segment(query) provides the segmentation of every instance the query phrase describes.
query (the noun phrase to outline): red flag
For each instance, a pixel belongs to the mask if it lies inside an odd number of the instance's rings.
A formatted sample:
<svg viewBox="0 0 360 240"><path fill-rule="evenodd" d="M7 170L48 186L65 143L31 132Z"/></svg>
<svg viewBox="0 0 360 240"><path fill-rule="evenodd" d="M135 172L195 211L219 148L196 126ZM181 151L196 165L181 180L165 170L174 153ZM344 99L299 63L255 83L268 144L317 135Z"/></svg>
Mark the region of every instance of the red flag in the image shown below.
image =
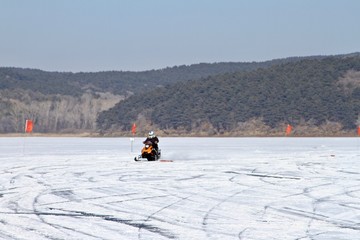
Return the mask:
<svg viewBox="0 0 360 240"><path fill-rule="evenodd" d="M360 136L360 126L358 126L358 136Z"/></svg>
<svg viewBox="0 0 360 240"><path fill-rule="evenodd" d="M292 126L289 124L288 123L286 130L286 135L290 135L292 130Z"/></svg>
<svg viewBox="0 0 360 240"><path fill-rule="evenodd" d="M25 127L25 132L27 133L31 133L33 130L33 121L31 120L26 120Z"/></svg>
<svg viewBox="0 0 360 240"><path fill-rule="evenodd" d="M136 125L137 124L133 123L131 131L134 136L136 133Z"/></svg>

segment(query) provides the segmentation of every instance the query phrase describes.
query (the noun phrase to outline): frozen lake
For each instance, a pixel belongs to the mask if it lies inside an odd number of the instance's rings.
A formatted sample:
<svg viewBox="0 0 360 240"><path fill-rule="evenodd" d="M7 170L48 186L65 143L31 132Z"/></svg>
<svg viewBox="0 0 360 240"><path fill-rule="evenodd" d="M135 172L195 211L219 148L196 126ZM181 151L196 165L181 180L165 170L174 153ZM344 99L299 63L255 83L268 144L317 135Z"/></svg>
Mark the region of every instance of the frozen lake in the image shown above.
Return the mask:
<svg viewBox="0 0 360 240"><path fill-rule="evenodd" d="M174 162L133 162L134 156L139 154L144 139L136 138L131 152L130 138L35 138L0 138L0 239L149 239L259 239L263 240L276 239L336 240L360 239L360 138L160 138L163 159Z"/></svg>

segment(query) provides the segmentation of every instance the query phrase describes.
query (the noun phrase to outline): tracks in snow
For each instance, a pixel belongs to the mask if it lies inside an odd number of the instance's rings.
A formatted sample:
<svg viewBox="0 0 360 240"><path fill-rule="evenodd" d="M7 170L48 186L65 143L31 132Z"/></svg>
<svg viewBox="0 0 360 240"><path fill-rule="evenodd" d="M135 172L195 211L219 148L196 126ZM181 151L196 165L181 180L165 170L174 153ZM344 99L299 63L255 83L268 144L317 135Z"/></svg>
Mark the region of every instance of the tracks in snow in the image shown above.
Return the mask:
<svg viewBox="0 0 360 240"><path fill-rule="evenodd" d="M359 174L354 171L348 171L346 165L337 167L326 159L313 161L309 159L297 160L282 158L268 160L264 158L259 161L233 161L229 162L213 161L178 161L167 164L152 163L140 165L132 162L98 158L84 159L71 159L64 157L54 161L46 159L41 161L30 158L1 168L0 203L0 238L5 239L17 239L17 235L35 239L218 239L275 239L303 239L346 238L359 233L360 195Z"/></svg>

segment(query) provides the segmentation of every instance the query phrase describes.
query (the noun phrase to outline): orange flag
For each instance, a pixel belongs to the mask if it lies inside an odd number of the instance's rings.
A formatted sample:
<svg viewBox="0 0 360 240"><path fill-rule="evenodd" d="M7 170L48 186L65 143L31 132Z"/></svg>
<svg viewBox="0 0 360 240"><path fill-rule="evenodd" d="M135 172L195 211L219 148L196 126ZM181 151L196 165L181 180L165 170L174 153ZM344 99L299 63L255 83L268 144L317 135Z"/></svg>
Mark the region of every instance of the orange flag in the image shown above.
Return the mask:
<svg viewBox="0 0 360 240"><path fill-rule="evenodd" d="M26 120L25 127L25 132L27 133L31 133L33 130L33 121L31 120Z"/></svg>
<svg viewBox="0 0 360 240"><path fill-rule="evenodd" d="M287 136L291 134L292 128L293 127L289 124L288 123L286 130L286 134Z"/></svg>
<svg viewBox="0 0 360 240"><path fill-rule="evenodd" d="M358 130L357 133L358 131L358 136L360 136L360 126L358 126Z"/></svg>
<svg viewBox="0 0 360 240"><path fill-rule="evenodd" d="M134 136L136 133L136 125L137 124L133 123L131 131Z"/></svg>

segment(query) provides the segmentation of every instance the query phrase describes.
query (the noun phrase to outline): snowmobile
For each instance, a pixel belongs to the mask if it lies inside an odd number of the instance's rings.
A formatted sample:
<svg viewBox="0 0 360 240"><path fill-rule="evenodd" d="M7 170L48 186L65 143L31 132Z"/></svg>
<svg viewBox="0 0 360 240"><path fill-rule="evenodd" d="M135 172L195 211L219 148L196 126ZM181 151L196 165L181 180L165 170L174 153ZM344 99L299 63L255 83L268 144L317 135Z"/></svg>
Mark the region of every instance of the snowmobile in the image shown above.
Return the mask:
<svg viewBox="0 0 360 240"><path fill-rule="evenodd" d="M135 161L155 161L159 159L160 159L161 154L161 150L159 149L157 150L155 149L150 141L147 141L141 151L141 155L138 155L140 156L134 158Z"/></svg>

